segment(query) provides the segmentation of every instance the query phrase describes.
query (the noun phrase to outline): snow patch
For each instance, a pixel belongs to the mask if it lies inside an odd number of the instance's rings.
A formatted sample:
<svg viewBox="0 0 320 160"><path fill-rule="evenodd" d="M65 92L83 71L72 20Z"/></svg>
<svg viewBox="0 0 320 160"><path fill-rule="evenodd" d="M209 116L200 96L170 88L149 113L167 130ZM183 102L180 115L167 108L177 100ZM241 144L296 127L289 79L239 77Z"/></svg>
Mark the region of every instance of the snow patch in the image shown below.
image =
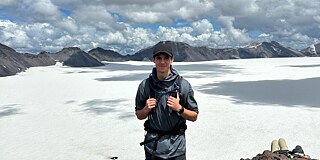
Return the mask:
<svg viewBox="0 0 320 160"><path fill-rule="evenodd" d="M254 49L260 46L262 43L252 43L248 45L243 48L253 48Z"/></svg>
<svg viewBox="0 0 320 160"><path fill-rule="evenodd" d="M310 51L312 54L317 55L317 53L315 45L314 44L310 46Z"/></svg>

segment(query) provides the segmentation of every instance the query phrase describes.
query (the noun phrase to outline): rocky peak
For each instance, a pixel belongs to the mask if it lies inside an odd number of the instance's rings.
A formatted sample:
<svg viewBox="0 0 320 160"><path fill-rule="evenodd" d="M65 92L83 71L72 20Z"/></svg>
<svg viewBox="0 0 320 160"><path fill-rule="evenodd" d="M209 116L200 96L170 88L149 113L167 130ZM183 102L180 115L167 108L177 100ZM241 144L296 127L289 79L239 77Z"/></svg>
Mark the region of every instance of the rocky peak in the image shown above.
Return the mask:
<svg viewBox="0 0 320 160"><path fill-rule="evenodd" d="M0 50L6 50L12 52L17 52L15 50L1 43L0 44Z"/></svg>
<svg viewBox="0 0 320 160"><path fill-rule="evenodd" d="M52 54L49 52L45 51L41 51L39 54L39 55L46 54Z"/></svg>
<svg viewBox="0 0 320 160"><path fill-rule="evenodd" d="M60 51L58 52L65 54L71 54L79 52L84 52L78 47L67 47L69 48L64 48Z"/></svg>
<svg viewBox="0 0 320 160"><path fill-rule="evenodd" d="M106 50L100 47L96 47L98 48L95 48L89 51L89 52L92 51L97 51L102 52Z"/></svg>
<svg viewBox="0 0 320 160"><path fill-rule="evenodd" d="M46 66L55 64L55 62L52 58L45 54L41 54L37 55L26 53L22 54L17 52L13 49L9 47L2 44L0 44L0 57L1 55L0 62L0 77L3 76L8 76L13 75L19 72L21 72L25 70L30 67L37 66Z"/></svg>
<svg viewBox="0 0 320 160"><path fill-rule="evenodd" d="M111 50L106 50L102 48L98 47L94 49L93 49L88 52L91 56L100 61L125 61L127 58L116 52Z"/></svg>
<svg viewBox="0 0 320 160"><path fill-rule="evenodd" d="M276 46L283 46L281 44L275 41L271 41L270 43Z"/></svg>
<svg viewBox="0 0 320 160"><path fill-rule="evenodd" d="M60 51L54 54L50 54L51 57L56 60L61 62L65 65L73 67L87 67L100 66L104 65L102 63L87 53L82 50L78 47L67 47L69 48L64 48Z"/></svg>
<svg viewBox="0 0 320 160"><path fill-rule="evenodd" d="M320 56L320 43L311 45L308 47L300 51L303 53L308 56Z"/></svg>

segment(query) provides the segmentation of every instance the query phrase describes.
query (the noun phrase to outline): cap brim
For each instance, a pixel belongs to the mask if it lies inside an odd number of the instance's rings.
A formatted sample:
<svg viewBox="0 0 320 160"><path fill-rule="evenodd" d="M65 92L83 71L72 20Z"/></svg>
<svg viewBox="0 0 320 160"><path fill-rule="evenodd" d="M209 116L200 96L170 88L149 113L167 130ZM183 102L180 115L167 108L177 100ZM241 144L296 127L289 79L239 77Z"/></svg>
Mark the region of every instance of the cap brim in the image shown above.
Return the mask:
<svg viewBox="0 0 320 160"><path fill-rule="evenodd" d="M155 52L157 53L153 54L153 58L154 57L160 54L165 54L171 57L172 57L174 56L170 53L165 51L158 51L160 52Z"/></svg>

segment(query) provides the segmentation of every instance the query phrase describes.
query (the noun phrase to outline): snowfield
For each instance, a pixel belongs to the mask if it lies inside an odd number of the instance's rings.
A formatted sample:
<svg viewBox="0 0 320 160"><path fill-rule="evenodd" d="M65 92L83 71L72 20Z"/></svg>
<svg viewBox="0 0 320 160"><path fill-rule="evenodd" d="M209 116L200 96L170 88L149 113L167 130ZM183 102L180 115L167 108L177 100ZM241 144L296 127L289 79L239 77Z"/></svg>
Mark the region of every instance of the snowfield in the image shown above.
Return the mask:
<svg viewBox="0 0 320 160"><path fill-rule="evenodd" d="M0 78L0 160L105 160L116 156L120 160L144 160L144 150L139 144L144 138L143 121L138 120L134 115L135 96L138 85L150 73L153 66L153 62L131 62L111 62L102 67L90 68L74 68L63 66L58 63L54 66L29 68L27 71L14 76ZM187 79L193 87L200 111L197 122L187 122L188 128L186 132L187 142L187 159L192 160L238 160L242 158L251 158L269 148L273 139L285 138L290 151L297 145L301 145L305 152L313 158L320 158L320 58L302 57L304 58L282 58L229 60L198 62L174 62L173 65L183 77Z"/></svg>

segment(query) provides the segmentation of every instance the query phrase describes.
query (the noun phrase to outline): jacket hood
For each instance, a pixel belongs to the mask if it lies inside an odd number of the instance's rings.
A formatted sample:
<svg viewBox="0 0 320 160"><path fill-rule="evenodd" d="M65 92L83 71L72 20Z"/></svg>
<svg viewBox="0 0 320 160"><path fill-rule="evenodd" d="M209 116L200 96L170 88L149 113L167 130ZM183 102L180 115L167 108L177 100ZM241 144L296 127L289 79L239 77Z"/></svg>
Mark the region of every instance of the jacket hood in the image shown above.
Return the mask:
<svg viewBox="0 0 320 160"><path fill-rule="evenodd" d="M153 81L156 82L161 82L159 81L165 82L169 82L174 81L179 74L178 75L178 71L173 68L171 64L170 67L170 71L171 71L169 75L164 79L163 80L159 80L157 77L157 71L155 67L154 67L150 76L152 76Z"/></svg>

